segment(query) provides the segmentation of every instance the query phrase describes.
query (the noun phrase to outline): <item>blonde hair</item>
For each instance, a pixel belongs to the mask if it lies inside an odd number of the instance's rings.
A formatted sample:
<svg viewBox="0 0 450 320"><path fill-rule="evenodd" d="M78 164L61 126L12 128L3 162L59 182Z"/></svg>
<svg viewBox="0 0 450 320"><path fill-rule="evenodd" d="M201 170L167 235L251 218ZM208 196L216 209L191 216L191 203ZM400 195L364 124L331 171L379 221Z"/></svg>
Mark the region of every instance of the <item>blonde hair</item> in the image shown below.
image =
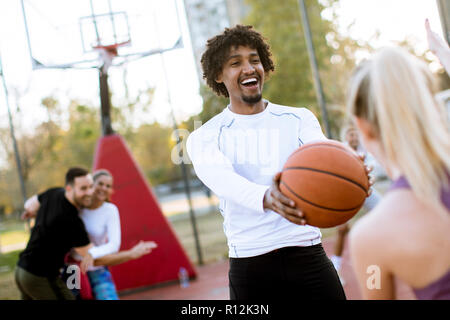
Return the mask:
<svg viewBox="0 0 450 320"><path fill-rule="evenodd" d="M434 97L435 83L433 76L426 65L418 59L400 48L384 48L376 53L371 60L363 62L355 71L351 81L348 99L348 107L350 114L368 121L371 125L374 135L379 141L388 162L401 169L402 173L409 183L414 194L423 201L433 206L448 217L440 198L442 187L449 188L448 175L450 171L450 137L446 114L443 104Z"/></svg>

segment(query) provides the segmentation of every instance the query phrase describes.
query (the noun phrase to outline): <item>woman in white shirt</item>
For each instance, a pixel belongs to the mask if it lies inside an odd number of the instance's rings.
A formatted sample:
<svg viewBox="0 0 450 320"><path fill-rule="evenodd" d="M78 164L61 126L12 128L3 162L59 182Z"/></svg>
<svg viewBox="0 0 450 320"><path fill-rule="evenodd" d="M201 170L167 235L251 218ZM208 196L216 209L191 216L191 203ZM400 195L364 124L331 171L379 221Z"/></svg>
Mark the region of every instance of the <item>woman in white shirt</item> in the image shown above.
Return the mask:
<svg viewBox="0 0 450 320"><path fill-rule="evenodd" d="M110 202L110 198L113 191L113 177L109 171L102 169L93 173L94 187L94 193L92 197L92 202L89 208L82 209L80 213L80 217L83 221L90 240L94 246L88 251L94 260L109 255L117 253L119 250L121 242L121 232L119 212L116 206ZM112 300L119 300L118 295L111 274L106 266L100 265L90 266L87 272L87 277L81 275L81 281L82 283L79 294L81 299ZM72 251L71 255L77 261L81 261L82 257Z"/></svg>
<svg viewBox="0 0 450 320"><path fill-rule="evenodd" d="M109 201L113 190L113 178L110 172L106 170L99 170L93 173L94 185L94 193L91 206L82 210L80 216L84 223L91 242L96 246L89 251L94 259L119 251L121 242L121 232L119 212L116 206ZM118 300L117 292L111 274L106 266L94 266L89 268L87 273L92 292L96 300Z"/></svg>
<svg viewBox="0 0 450 320"><path fill-rule="evenodd" d="M127 250L119 251L121 243L121 230L119 212L116 206L109 201L113 191L113 177L109 171L102 169L93 173L94 187L94 193L92 197L92 202L89 208L85 208L80 212L80 216L84 223L87 232L91 242L94 246L89 249L89 253L92 257L94 261L93 266L88 268L87 274L81 273L80 278L80 288L71 290L76 297L85 300L95 299L100 300L118 300L118 295L111 274L106 266L111 266L123 263L132 260L137 259L144 255L148 254L158 246L154 241L141 241L131 248ZM68 257L66 267L72 264L79 264L82 258L72 250ZM67 277L66 271L62 273L63 278Z"/></svg>

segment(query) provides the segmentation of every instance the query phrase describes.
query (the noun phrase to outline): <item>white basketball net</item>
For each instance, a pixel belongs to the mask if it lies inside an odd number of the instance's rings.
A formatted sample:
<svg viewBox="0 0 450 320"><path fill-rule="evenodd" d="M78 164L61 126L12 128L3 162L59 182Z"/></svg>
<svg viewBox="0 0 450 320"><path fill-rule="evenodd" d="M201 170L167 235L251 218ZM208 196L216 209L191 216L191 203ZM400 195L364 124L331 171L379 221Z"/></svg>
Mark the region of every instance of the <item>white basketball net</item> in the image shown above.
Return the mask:
<svg viewBox="0 0 450 320"><path fill-rule="evenodd" d="M114 57L116 57L116 54L110 50L109 50L105 48L100 48L96 49L99 51L99 58L103 63L102 67L104 72L106 72L112 64Z"/></svg>

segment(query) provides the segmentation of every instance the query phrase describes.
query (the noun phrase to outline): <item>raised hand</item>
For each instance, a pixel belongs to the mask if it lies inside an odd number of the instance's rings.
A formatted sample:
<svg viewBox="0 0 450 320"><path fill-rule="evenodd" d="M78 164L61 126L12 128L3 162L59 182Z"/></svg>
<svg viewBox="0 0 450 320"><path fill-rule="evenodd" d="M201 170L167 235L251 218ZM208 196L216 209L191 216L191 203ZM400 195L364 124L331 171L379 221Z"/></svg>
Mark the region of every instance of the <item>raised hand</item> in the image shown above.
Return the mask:
<svg viewBox="0 0 450 320"><path fill-rule="evenodd" d="M151 241L143 241L141 240L140 242L129 250L130 251L130 255L132 259L136 259L146 254L149 254L152 250L153 249L157 248L157 244L155 242Z"/></svg>
<svg viewBox="0 0 450 320"><path fill-rule="evenodd" d="M448 74L450 75L450 50L449 46L446 41L440 37L437 33L433 32L430 27L429 21L427 18L425 21L425 27L427 34L427 38L430 51L437 56L443 66Z"/></svg>
<svg viewBox="0 0 450 320"><path fill-rule="evenodd" d="M374 183L374 179L370 174L370 173L373 169L373 167L368 165L364 163L365 170L369 181L369 189L367 193L367 197L369 197L372 193L372 187ZM358 153L358 157L364 162L365 160L365 154L361 153Z"/></svg>

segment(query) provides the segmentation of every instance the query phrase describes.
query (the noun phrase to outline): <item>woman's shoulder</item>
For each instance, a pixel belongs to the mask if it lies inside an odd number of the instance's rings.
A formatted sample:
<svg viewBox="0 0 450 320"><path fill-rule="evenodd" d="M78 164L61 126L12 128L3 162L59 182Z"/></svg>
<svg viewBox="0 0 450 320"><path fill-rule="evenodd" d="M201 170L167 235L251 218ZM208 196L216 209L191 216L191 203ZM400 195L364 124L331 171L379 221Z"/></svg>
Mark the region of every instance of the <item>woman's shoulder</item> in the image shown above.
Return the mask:
<svg viewBox="0 0 450 320"><path fill-rule="evenodd" d="M351 229L349 237L352 246L364 247L378 247L384 241L388 238L389 228L386 222L386 213L381 209L384 207L384 203L380 202L377 207L355 222Z"/></svg>
<svg viewBox="0 0 450 320"><path fill-rule="evenodd" d="M114 215L119 213L118 209L116 205L110 202L104 202L104 203L101 208L102 208L102 211L106 214Z"/></svg>
<svg viewBox="0 0 450 320"><path fill-rule="evenodd" d="M448 232L450 226L450 222L441 218L438 214L433 214L432 209L417 198L410 189L395 189L388 193L374 210L356 222L350 233L350 247L351 255L360 263L379 265L389 272L397 276L413 287L420 287L428 283L448 269L448 259L441 252L448 252L450 245L450 236Z"/></svg>
<svg viewBox="0 0 450 320"><path fill-rule="evenodd" d="M356 247L367 247L376 254L377 252L382 256L389 256L390 252L394 256L398 256L398 252L409 252L413 247L415 252L422 246L421 243L433 237L434 227L440 222L434 220L429 208L415 196L410 189L396 189L387 193L377 207L356 222L351 231L350 237L352 245Z"/></svg>
<svg viewBox="0 0 450 320"><path fill-rule="evenodd" d="M413 225L417 222L408 217L411 212L411 207L414 201L411 193L405 189L387 193L384 197L382 201L371 211L357 221L352 228L350 236L354 243L385 251L387 247L391 248L396 240L402 238L397 236L409 232L408 228L403 228L407 224Z"/></svg>

